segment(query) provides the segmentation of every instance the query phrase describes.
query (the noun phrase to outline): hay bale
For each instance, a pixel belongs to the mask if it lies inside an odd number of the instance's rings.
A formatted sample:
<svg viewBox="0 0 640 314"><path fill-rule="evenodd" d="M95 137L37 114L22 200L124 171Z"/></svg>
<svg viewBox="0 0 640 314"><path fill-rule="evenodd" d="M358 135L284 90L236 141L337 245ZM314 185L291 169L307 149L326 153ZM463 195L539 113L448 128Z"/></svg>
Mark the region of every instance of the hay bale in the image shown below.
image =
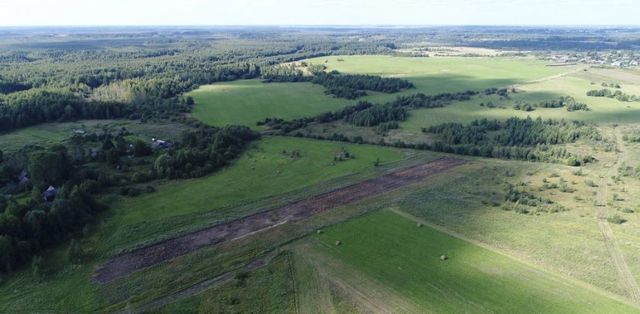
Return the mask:
<svg viewBox="0 0 640 314"><path fill-rule="evenodd" d="M441 261L445 261L449 259L448 258L446 255L441 255L440 258Z"/></svg>
<svg viewBox="0 0 640 314"><path fill-rule="evenodd" d="M340 242L339 240L335 242L336 247L337 246L340 246L342 244L341 241Z"/></svg>
<svg viewBox="0 0 640 314"><path fill-rule="evenodd" d="M317 230L316 234L317 233L318 234L322 234L322 230Z"/></svg>
<svg viewBox="0 0 640 314"><path fill-rule="evenodd" d="M420 228L424 225L421 223L417 223L417 227Z"/></svg>

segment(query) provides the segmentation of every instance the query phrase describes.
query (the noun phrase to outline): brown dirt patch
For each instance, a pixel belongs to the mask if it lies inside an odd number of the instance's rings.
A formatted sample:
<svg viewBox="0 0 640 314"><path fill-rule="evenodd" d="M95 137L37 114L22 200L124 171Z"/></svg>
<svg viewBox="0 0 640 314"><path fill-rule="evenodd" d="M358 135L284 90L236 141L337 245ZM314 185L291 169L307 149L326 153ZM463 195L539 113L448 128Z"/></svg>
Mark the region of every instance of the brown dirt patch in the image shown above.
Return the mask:
<svg viewBox="0 0 640 314"><path fill-rule="evenodd" d="M172 259L204 247L239 238L252 233L291 221L297 221L302 220L324 211L359 201L407 185L418 182L425 178L463 164L464 160L449 157L445 157L427 163L421 164L348 186L340 188L283 206L272 210L261 212L208 228L164 241L110 258L107 262L98 267L94 274L94 280L99 283L106 283L118 278L124 277L134 272Z"/></svg>

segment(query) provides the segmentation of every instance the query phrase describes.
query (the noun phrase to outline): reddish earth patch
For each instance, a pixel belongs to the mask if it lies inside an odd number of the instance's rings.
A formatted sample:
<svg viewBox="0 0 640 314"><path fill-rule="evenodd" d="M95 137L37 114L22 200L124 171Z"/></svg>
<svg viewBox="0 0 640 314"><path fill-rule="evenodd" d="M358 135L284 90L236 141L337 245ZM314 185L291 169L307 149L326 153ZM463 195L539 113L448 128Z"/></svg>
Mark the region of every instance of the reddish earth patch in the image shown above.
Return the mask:
<svg viewBox="0 0 640 314"><path fill-rule="evenodd" d="M202 248L208 246L242 237L285 222L302 220L323 211L352 203L410 184L415 183L430 176L463 164L465 161L455 158L445 157L434 161L414 166L378 177L295 202L272 210L261 212L195 232L161 242L113 257L97 268L94 274L94 280L100 283L105 283L128 275L134 272L160 263Z"/></svg>

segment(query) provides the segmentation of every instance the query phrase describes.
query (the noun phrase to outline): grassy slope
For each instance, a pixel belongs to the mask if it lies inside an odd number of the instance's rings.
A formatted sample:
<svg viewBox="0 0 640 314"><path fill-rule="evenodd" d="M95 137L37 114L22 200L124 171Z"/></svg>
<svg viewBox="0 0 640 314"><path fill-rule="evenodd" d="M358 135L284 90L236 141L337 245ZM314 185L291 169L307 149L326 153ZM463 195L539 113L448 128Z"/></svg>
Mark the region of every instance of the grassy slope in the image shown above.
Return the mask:
<svg viewBox="0 0 640 314"><path fill-rule="evenodd" d="M326 95L323 87L309 83L280 83L266 84L258 80L245 80L204 86L188 94L194 97L196 104L193 115L200 120L211 125L239 124L257 128L256 123L268 117L277 117L289 119L311 116L324 112L336 110L350 103L350 101L336 98Z"/></svg>
<svg viewBox="0 0 640 314"><path fill-rule="evenodd" d="M170 233L183 224L188 226L197 223L202 223L202 219L216 219L197 215L209 211L214 213L223 206L238 205L249 201L310 187L323 181L353 173L374 173L373 163L377 157L386 162L395 161L403 158L402 152L394 149L371 146L315 141L303 139L277 137L263 139L232 166L214 175L199 179L173 182L160 186L158 192L136 198L127 198L113 206L107 218L98 226L92 236L83 240L83 249L88 252L86 259L80 267L72 267L65 262L67 246L62 246L46 256L45 263L50 274L40 282L30 274L29 269L14 273L0 288L0 312L14 312L18 309L33 311L69 310L85 312L95 310L102 301L96 286L91 283L90 277L96 264L117 249ZM333 158L343 147L357 156L352 160L332 164ZM281 154L283 149L300 151L302 158L295 160Z"/></svg>
<svg viewBox="0 0 640 314"><path fill-rule="evenodd" d="M205 178L173 182L160 186L156 193L127 199L112 210L119 212L111 224L119 227L104 240L113 248L138 238L160 234L176 228L174 216L195 215L231 206L306 188L324 181L354 174L371 173L376 170L373 165L377 158L384 162L397 161L404 156L397 150L372 146L356 145L291 138L266 137L246 153L232 166ZM334 163L333 158L343 148L355 155L355 159ZM282 153L285 150L290 152L297 149L302 156L296 159Z"/></svg>
<svg viewBox="0 0 640 314"><path fill-rule="evenodd" d="M424 309L436 312L531 312L560 313L564 312L599 313L632 312L633 308L550 273L532 268L509 258L442 233L427 227L417 228L415 223L391 212L381 211L328 229L322 235L316 236L321 242L317 249L354 267L405 297ZM440 261L439 256L444 254L451 258L445 262ZM342 246L333 245L336 240L342 241Z"/></svg>

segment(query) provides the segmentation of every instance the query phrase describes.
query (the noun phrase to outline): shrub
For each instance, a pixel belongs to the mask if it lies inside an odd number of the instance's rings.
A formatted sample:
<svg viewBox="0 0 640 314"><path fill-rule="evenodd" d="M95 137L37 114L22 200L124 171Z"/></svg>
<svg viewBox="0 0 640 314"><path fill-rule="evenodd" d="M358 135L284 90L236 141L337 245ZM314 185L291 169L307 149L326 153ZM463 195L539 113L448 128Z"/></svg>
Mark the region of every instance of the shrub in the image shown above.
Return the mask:
<svg viewBox="0 0 640 314"><path fill-rule="evenodd" d="M627 219L622 218L620 215L616 214L609 216L607 219L608 222L615 224L621 224L627 221L625 220Z"/></svg>

